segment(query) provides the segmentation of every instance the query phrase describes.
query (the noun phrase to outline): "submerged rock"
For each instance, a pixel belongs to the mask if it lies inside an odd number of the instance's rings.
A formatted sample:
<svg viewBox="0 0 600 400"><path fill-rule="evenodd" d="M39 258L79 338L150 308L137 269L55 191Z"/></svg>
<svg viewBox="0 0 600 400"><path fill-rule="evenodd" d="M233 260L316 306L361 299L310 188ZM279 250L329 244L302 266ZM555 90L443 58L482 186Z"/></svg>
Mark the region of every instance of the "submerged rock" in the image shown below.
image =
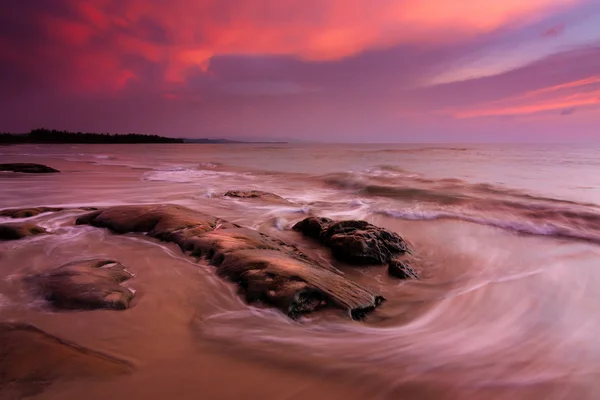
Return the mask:
<svg viewBox="0 0 600 400"><path fill-rule="evenodd" d="M0 210L0 216L4 217L17 218L26 218L31 217L47 212L53 212L62 211L64 208L44 207L33 207L35 208L12 209L8 209Z"/></svg>
<svg viewBox="0 0 600 400"><path fill-rule="evenodd" d="M57 207L32 207L30 208L22 208L8 209L0 210L0 216L4 217L17 218L27 218L39 215L40 214L48 212L57 212L65 210L65 208ZM84 207L76 209L80 210L88 210L86 211L96 210L96 208L90 207Z"/></svg>
<svg viewBox="0 0 600 400"><path fill-rule="evenodd" d="M293 246L263 234L178 205L113 206L82 216L76 223L108 228L117 233L146 232L148 236L177 244L184 251L193 256L204 257L216 267L219 275L237 283L249 302L260 301L275 306L293 318L305 313L327 306L343 309L349 312L353 318L359 318L382 303L383 298L312 259Z"/></svg>
<svg viewBox="0 0 600 400"><path fill-rule="evenodd" d="M39 226L32 223L23 222L21 223L12 223L0 224L0 241L16 240L31 236L47 233L47 232L44 228Z"/></svg>
<svg viewBox="0 0 600 400"><path fill-rule="evenodd" d="M0 398L7 399L18 399L38 394L54 381L58 379L91 378L104 378L130 372L132 368L128 363L64 340L49 334L29 324L0 322Z"/></svg>
<svg viewBox="0 0 600 400"><path fill-rule="evenodd" d="M0 171L14 172L27 173L59 173L60 171L42 164L28 163L5 163L0 165Z"/></svg>
<svg viewBox="0 0 600 400"><path fill-rule="evenodd" d="M288 200L278 195L271 193L257 190L243 191L235 190L237 191L228 191L222 196L226 197L230 197L248 199L259 199L270 202L286 204L291 204Z"/></svg>
<svg viewBox="0 0 600 400"><path fill-rule="evenodd" d="M354 220L337 222L327 218L309 217L297 223L293 228L308 237L318 240L323 244L331 249L333 257L341 261L355 265L381 265L389 263L393 258L408 251L408 247L406 243L398 234L371 224L365 221L358 221Z"/></svg>
<svg viewBox="0 0 600 400"><path fill-rule="evenodd" d="M36 288L43 297L57 307L68 309L112 309L121 310L129 308L134 295L131 290L119 284L133 277L122 264L111 260L101 260L93 259L91 260L77 261L66 264L54 269L27 277L26 280Z"/></svg>
<svg viewBox="0 0 600 400"><path fill-rule="evenodd" d="M388 274L393 277L400 279L418 279L419 277L412 267L406 262L398 259L394 259L389 263L388 270Z"/></svg>

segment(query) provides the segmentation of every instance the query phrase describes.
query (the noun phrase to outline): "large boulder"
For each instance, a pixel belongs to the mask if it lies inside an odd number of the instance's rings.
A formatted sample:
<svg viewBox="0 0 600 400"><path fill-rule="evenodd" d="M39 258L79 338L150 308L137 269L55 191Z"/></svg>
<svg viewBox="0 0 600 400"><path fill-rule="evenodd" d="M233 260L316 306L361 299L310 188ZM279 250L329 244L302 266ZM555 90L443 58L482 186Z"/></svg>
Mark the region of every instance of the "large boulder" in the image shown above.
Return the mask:
<svg viewBox="0 0 600 400"><path fill-rule="evenodd" d="M0 171L12 172L29 173L59 173L60 171L42 164L28 163L5 163L0 165Z"/></svg>
<svg viewBox="0 0 600 400"><path fill-rule="evenodd" d="M29 324L2 322L0 326L0 399L19 399L35 395L41 392L54 381L60 379L93 378L107 378L132 371L132 366L126 362L64 340L49 334Z"/></svg>
<svg viewBox="0 0 600 400"><path fill-rule="evenodd" d="M0 224L0 241L16 240L31 236L47 233L47 232L44 228L39 226L32 223L23 222L21 223L12 223Z"/></svg>
<svg viewBox="0 0 600 400"><path fill-rule="evenodd" d="M26 277L26 281L32 285L40 295L57 307L67 309L108 309L123 310L129 308L134 295L133 291L119 284L133 277L122 264L111 260L104 260L92 259L72 262L51 270Z"/></svg>
<svg viewBox="0 0 600 400"><path fill-rule="evenodd" d="M291 204L289 201L282 197L273 193L256 190L243 191L239 190L227 191L223 196L228 197L246 199L259 199L267 202L283 204Z"/></svg>
<svg viewBox="0 0 600 400"><path fill-rule="evenodd" d="M330 248L334 257L339 260L354 265L380 265L387 264L394 258L408 251L408 247L406 243L398 234L363 221L352 220L348 221L334 221L328 218L310 217L295 224L293 229L302 233L306 236L320 241L324 245Z"/></svg>
<svg viewBox="0 0 600 400"><path fill-rule="evenodd" d="M333 307L345 310L354 318L359 318L379 305L383 298L312 259L293 246L254 230L247 229L217 218L178 205L152 205L148 206L120 206L107 208L80 217L77 223L107 228L117 233L144 232L149 236L163 241L175 243L184 251L194 256L207 258L208 262L216 267L219 275L237 283L248 302L260 301L278 308L293 318L322 307Z"/></svg>

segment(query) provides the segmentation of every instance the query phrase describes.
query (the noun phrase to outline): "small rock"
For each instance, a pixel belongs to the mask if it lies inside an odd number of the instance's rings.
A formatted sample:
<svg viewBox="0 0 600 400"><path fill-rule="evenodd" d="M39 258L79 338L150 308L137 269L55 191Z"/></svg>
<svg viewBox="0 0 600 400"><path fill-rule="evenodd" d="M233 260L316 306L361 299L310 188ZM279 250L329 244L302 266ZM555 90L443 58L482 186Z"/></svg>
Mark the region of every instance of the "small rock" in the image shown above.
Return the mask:
<svg viewBox="0 0 600 400"><path fill-rule="evenodd" d="M322 234L334 221L328 218L318 217L308 217L295 224L292 229L300 232L304 235L308 237L316 240L320 240Z"/></svg>
<svg viewBox="0 0 600 400"><path fill-rule="evenodd" d="M0 210L0 216L4 217L17 218L27 218L39 215L40 214L50 212L57 212L62 211L67 209L59 207L30 207L28 208L22 208L8 209ZM96 208L90 207L84 207L80 208L76 208L73 210L84 210L89 211L96 210Z"/></svg>
<svg viewBox="0 0 600 400"><path fill-rule="evenodd" d="M290 204L290 202L284 198L276 194L257 190L243 191L236 190L227 192L222 196L226 197L230 197L246 199L260 199L265 201L279 203Z"/></svg>
<svg viewBox="0 0 600 400"><path fill-rule="evenodd" d="M4 164L0 164L0 171L14 172L27 173L59 173L60 171L42 164L28 163L6 163Z"/></svg>
<svg viewBox="0 0 600 400"><path fill-rule="evenodd" d="M47 233L45 229L41 227L31 223L27 223L14 223L0 224L0 241L16 240L31 236Z"/></svg>
<svg viewBox="0 0 600 400"><path fill-rule="evenodd" d="M66 264L52 270L27 277L26 281L34 285L43 297L57 307L68 309L112 309L121 310L129 308L134 295L133 291L120 285L120 283L133 277L122 264L111 260L84 260Z"/></svg>
<svg viewBox="0 0 600 400"><path fill-rule="evenodd" d="M418 279L419 277L417 273L405 262L401 260L393 259L389 264L388 270L388 274L393 277L400 279Z"/></svg>

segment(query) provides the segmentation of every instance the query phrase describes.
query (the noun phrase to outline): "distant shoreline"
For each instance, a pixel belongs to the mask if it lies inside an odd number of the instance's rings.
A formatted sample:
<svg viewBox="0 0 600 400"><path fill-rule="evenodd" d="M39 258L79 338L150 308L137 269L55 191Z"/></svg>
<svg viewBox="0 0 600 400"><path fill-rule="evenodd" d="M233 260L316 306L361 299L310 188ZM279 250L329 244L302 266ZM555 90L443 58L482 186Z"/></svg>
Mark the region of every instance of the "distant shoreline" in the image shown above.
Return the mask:
<svg viewBox="0 0 600 400"><path fill-rule="evenodd" d="M135 133L123 134L95 133L73 132L46 129L42 128L33 130L28 133L21 134L13 133L0 133L0 144L150 144L154 143L159 144L241 144L287 144L287 142L253 142L235 141L224 139L195 139L171 138L157 135L139 134Z"/></svg>

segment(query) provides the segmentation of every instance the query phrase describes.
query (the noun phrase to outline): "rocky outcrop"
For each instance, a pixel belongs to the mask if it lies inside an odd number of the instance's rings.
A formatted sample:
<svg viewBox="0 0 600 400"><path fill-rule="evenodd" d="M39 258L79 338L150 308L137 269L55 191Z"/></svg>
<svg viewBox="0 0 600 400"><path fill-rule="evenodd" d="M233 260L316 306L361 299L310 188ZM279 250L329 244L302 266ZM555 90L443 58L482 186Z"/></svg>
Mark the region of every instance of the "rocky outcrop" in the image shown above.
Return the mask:
<svg viewBox="0 0 600 400"><path fill-rule="evenodd" d="M51 270L27 277L26 281L33 286L39 294L58 308L71 309L108 309L123 310L129 308L134 295L133 291L119 284L133 277L122 264L111 260L102 260L92 259L72 262Z"/></svg>
<svg viewBox="0 0 600 400"><path fill-rule="evenodd" d="M31 236L47 233L45 229L37 225L31 223L24 222L20 223L12 223L0 224L0 241L16 240Z"/></svg>
<svg viewBox="0 0 600 400"><path fill-rule="evenodd" d="M247 199L260 199L268 202L286 204L291 204L288 200L278 195L271 193L257 190L243 191L235 190L237 191L228 191L222 196L227 197Z"/></svg>
<svg viewBox="0 0 600 400"><path fill-rule="evenodd" d="M40 214L50 212L57 212L65 210L65 208L57 207L33 207L29 208L22 208L8 209L0 210L0 217L19 218L27 218L39 215ZM77 210L85 210L87 211L96 210L96 208L90 207L82 207Z"/></svg>
<svg viewBox="0 0 600 400"><path fill-rule="evenodd" d="M175 243L185 252L193 256L203 257L216 267L219 275L237 283L248 302L260 301L277 307L292 318L322 307L334 307L348 311L353 318L359 318L379 305L383 298L312 259L293 246L263 234L178 205L146 205L142 206L117 206L90 213L79 218L76 223L107 228L117 233L144 232L149 236L163 241Z"/></svg>
<svg viewBox="0 0 600 400"><path fill-rule="evenodd" d="M28 163L5 163L0 165L0 171L12 172L29 173L59 173L60 171L42 164Z"/></svg>
<svg viewBox="0 0 600 400"><path fill-rule="evenodd" d="M38 394L54 381L58 379L91 378L105 378L130 372L133 368L128 363L58 338L28 324L0 322L0 399L18 399Z"/></svg>
<svg viewBox="0 0 600 400"><path fill-rule="evenodd" d="M373 225L365 221L335 221L327 218L309 217L295 224L293 229L302 233L306 236L317 240L331 249L333 256L339 260L354 265L380 265L387 264L394 258L408 251L408 247L406 243L398 234Z"/></svg>

